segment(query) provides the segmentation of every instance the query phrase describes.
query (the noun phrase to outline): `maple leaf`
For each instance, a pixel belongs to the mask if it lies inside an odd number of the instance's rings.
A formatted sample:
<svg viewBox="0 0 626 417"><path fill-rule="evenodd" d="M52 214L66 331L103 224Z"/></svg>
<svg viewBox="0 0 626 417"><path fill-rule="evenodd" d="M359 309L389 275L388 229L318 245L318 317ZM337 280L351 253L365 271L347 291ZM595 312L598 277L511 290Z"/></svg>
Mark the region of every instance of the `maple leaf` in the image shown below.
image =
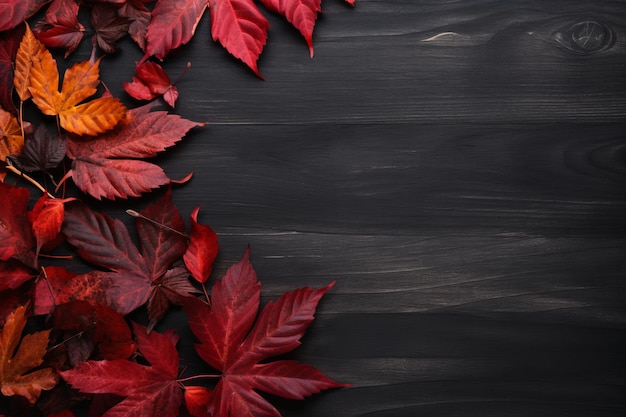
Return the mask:
<svg viewBox="0 0 626 417"><path fill-rule="evenodd" d="M207 225L202 225L197 222L197 217L200 207L196 207L191 214L191 232L189 245L183 257L185 265L194 278L201 283L206 282L210 275L213 263L218 253L219 247L217 234Z"/></svg>
<svg viewBox="0 0 626 417"><path fill-rule="evenodd" d="M109 97L101 97L82 104L80 103L96 93L96 88L99 83L99 67L100 59L94 62L86 61L75 64L66 71L60 93L58 90L59 78L56 62L48 50L43 48L31 58L30 83L29 88L33 101L44 114L58 116L61 126L68 131L80 135L95 135L111 129L126 115L126 109L117 98Z"/></svg>
<svg viewBox="0 0 626 417"><path fill-rule="evenodd" d="M51 367L31 371L42 364L48 343L50 330L36 332L20 338L26 324L25 306L21 306L8 316L4 327L0 333L0 385L2 394L6 396L20 395L24 397L33 405L40 396L42 390L50 390L56 385L57 381L56 375Z"/></svg>
<svg viewBox="0 0 626 417"><path fill-rule="evenodd" d="M67 156L72 159L72 166L66 177L72 177L76 185L84 192L98 199L104 197L109 199L135 197L154 188L173 182L159 166L150 163L129 158L147 158L156 156L160 152L180 141L191 128L204 125L161 111L151 112L152 104L129 110L127 119L116 129L88 142L79 138L71 138L67 144Z"/></svg>
<svg viewBox="0 0 626 417"><path fill-rule="evenodd" d="M150 56L154 56L161 60L172 50L188 42L193 36L197 26L205 10L208 6L208 0L158 0L152 12L151 20L147 28L145 54L141 61L145 61Z"/></svg>
<svg viewBox="0 0 626 417"><path fill-rule="evenodd" d="M262 79L256 64L266 42L269 23L256 6L253 0L210 0L211 33L214 41L219 41L230 54L244 62L258 77Z"/></svg>
<svg viewBox="0 0 626 417"><path fill-rule="evenodd" d="M296 28L297 28L305 39L309 48L311 58L314 54L312 37L318 13L321 11L321 0L261 0L261 3L271 11L276 12L282 15Z"/></svg>
<svg viewBox="0 0 626 417"><path fill-rule="evenodd" d="M118 10L109 6L96 4L92 7L91 14L91 23L96 32L91 40L94 46L98 46L101 50L108 54L116 52L118 48L116 42L124 36L128 31L130 23L128 18L119 15Z"/></svg>
<svg viewBox="0 0 626 417"><path fill-rule="evenodd" d="M211 308L197 298L189 298L185 305L192 331L201 342L195 346L199 356L210 365L220 371L222 375L209 400L209 413L214 417L279 417L280 413L254 390L258 390L290 399L300 399L325 389L348 386L333 381L311 366L290 360L280 360L272 362L265 362L269 357L285 354L300 345L299 340L313 320L316 307L322 296L332 287L334 283L320 289L303 288L286 293L275 302L267 304L254 324L260 300L260 284L249 261L249 250L242 260L230 268L222 280L215 283L211 293Z"/></svg>
<svg viewBox="0 0 626 417"><path fill-rule="evenodd" d="M177 417L183 396L177 381L179 362L178 353L175 346L179 339L171 329L163 334L156 332L146 333L146 327L133 323L139 350L150 364L150 366L140 364L126 360L87 361L70 370L60 372L62 378L75 388L82 392L96 394L109 393L125 397L122 401L106 412L102 417Z"/></svg>
<svg viewBox="0 0 626 417"><path fill-rule="evenodd" d="M79 23L78 18L79 6L76 0L54 0L46 11L44 18L36 24L33 30L39 40L48 47L60 48L65 49L65 58L75 51L82 40L85 29L83 25Z"/></svg>
<svg viewBox="0 0 626 417"><path fill-rule="evenodd" d="M37 12L43 5L50 2L52 0L3 0L0 4L0 32L14 28Z"/></svg>
<svg viewBox="0 0 626 417"><path fill-rule="evenodd" d="M26 216L27 207L29 199L29 191L25 188L13 187L5 183L0 183L0 261L5 261L12 258L20 261L30 267L35 268L36 264L36 259L34 254L31 250L33 243L32 233L28 222Z"/></svg>
<svg viewBox="0 0 626 417"><path fill-rule="evenodd" d="M197 291L188 280L188 273L174 264L181 258L187 247L187 239L182 234L184 223L178 211L171 200L171 194L169 190L161 199L141 212L142 215L168 227L160 227L138 218L136 226L141 245L141 251L134 245L124 224L102 213L96 213L82 205L75 205L68 208L63 231L69 243L73 245L81 257L89 262L112 271L102 277L108 286L107 290L108 304L122 314L127 314L147 302L151 329L165 312L170 303L180 304L182 298Z"/></svg>
<svg viewBox="0 0 626 417"><path fill-rule="evenodd" d="M14 114L17 113L14 105L12 96L14 72L14 66L13 62L15 59L17 51L24 33L24 26L18 26L18 27L0 34L0 107Z"/></svg>
<svg viewBox="0 0 626 417"><path fill-rule="evenodd" d="M179 94L177 88L172 83L170 79L161 66L153 62L148 61L139 64L135 70L137 77L133 77L132 82L124 82L123 87L126 92L134 98L140 100L151 100L162 95L166 103L174 107Z"/></svg>

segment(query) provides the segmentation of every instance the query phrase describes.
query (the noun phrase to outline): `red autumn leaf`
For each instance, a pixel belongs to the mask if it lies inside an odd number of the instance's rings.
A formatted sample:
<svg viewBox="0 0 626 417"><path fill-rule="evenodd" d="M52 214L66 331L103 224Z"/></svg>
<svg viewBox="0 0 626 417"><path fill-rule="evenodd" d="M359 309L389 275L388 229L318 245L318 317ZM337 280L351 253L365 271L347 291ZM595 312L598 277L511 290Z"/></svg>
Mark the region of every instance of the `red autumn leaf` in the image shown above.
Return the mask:
<svg viewBox="0 0 626 417"><path fill-rule="evenodd" d="M191 214L191 229L189 245L183 257L185 265L195 279L201 283L206 282L212 270L212 266L219 249L218 238L216 233L207 225L202 225L197 222L197 217L200 207L196 207Z"/></svg>
<svg viewBox="0 0 626 417"><path fill-rule="evenodd" d="M150 158L178 142L191 128L204 125L161 111L150 111L153 106L149 104L129 111L126 120L114 130L103 134L92 140L74 137L67 142L67 156L72 159L72 167L65 177L71 176L78 188L98 199L105 198L109 199L135 197L160 186L173 182L158 165L133 158Z"/></svg>
<svg viewBox="0 0 626 417"><path fill-rule="evenodd" d="M118 11L119 15L126 18L130 21L128 32L131 37L139 46L144 51L146 47L146 39L147 29L151 19L151 14L144 4L153 0L127 0Z"/></svg>
<svg viewBox="0 0 626 417"><path fill-rule="evenodd" d="M10 289L17 289L25 282L35 277L36 274L33 274L33 270L24 266L22 263L11 259L7 261L0 261L0 292Z"/></svg>
<svg viewBox="0 0 626 417"><path fill-rule="evenodd" d="M74 0L54 0L47 10L44 18L37 23L33 30L39 40L48 47L61 48L65 50L65 58L75 51L82 39L85 30L84 26L79 23L78 18L79 4Z"/></svg>
<svg viewBox="0 0 626 417"><path fill-rule="evenodd" d="M51 199L47 195L43 195L36 203L32 211L28 212L27 216L32 226L33 236L35 237L37 244L36 254L38 255L42 247L46 244L56 239L60 233L64 217L65 208L64 204L68 202L76 200L75 198L61 199Z"/></svg>
<svg viewBox="0 0 626 417"><path fill-rule="evenodd" d="M141 245L141 251L136 247L123 223L104 214L93 212L85 206L77 205L68 208L63 231L69 243L76 247L78 254L85 260L113 272L102 272L101 280L108 302L102 303L110 306L122 314L126 314L134 310L148 301L148 311L150 318L150 328L162 317L170 303L180 304L183 297L196 291L187 278L187 272L176 266L175 262L181 258L187 246L187 238L180 234L184 229L184 223L178 211L172 202L169 190L161 199L141 212L142 215L168 227L159 227L143 219L137 219L137 230Z"/></svg>
<svg viewBox="0 0 626 417"><path fill-rule="evenodd" d="M124 82L123 87L126 92L134 98L140 100L151 100L162 95L166 103L174 107L179 94L177 88L172 83L170 79L161 66L153 62L148 61L139 64L135 70L138 77L133 77L132 82Z"/></svg>
<svg viewBox="0 0 626 417"><path fill-rule="evenodd" d="M89 273L78 275L62 267L49 266L35 284L34 297L34 306L33 310L35 315L43 315L52 313L58 305L76 301L84 301L94 304L106 305L111 306L112 302L109 298L108 290L115 284L112 273L100 271L93 271Z"/></svg>
<svg viewBox="0 0 626 417"><path fill-rule="evenodd" d="M29 224L26 217L27 206L29 199L29 194L28 190L24 188L14 187L5 183L0 183L0 261L6 261L12 258L20 261L27 266L34 268L36 267L36 258L31 249L33 245L33 239Z"/></svg>
<svg viewBox="0 0 626 417"><path fill-rule="evenodd" d="M250 263L248 251L242 260L229 269L223 279L213 286L211 296L211 308L196 298L189 299L185 306L192 331L201 342L195 346L199 356L222 374L209 402L209 414L215 417L280 417L279 412L255 391L257 390L291 399L300 399L325 389L348 386L333 381L311 366L290 360L266 361L270 357L285 354L300 345L300 339L314 319L315 309L322 296L331 288L334 283L320 289L303 288L283 294L275 303L268 303L255 321L260 300L260 284Z"/></svg>
<svg viewBox="0 0 626 417"><path fill-rule="evenodd" d="M150 56L154 56L162 60L172 50L188 42L193 37L196 28L208 4L208 0L158 0L152 12L152 17L147 29L145 54L141 61L145 61Z"/></svg>
<svg viewBox="0 0 626 417"><path fill-rule="evenodd" d="M60 373L63 379L74 388L86 393L100 394L109 393L125 397L122 401L106 412L102 417L144 417L149 416L172 417L177 416L183 397L177 381L179 362L178 353L175 346L179 338L171 330L163 334L155 332L147 334L145 327L132 323L138 342L138 349L151 366L143 365L128 360L88 361L72 369Z"/></svg>
<svg viewBox="0 0 626 417"><path fill-rule="evenodd" d="M94 4L91 10L91 23L96 33L93 35L92 42L94 46L98 46L102 51L108 54L115 53L118 49L116 42L124 36L128 31L130 21L125 16L120 16L117 9L106 5L98 4Z"/></svg>
<svg viewBox="0 0 626 417"><path fill-rule="evenodd" d="M210 0L211 33L214 41L219 41L230 54L244 62L247 66L251 68L258 77L262 78L258 69L257 62L266 42L269 23L256 6L253 0Z"/></svg>
<svg viewBox="0 0 626 417"><path fill-rule="evenodd" d="M14 69L14 62L20 42L24 35L25 25L21 25L11 30L0 33L0 107L16 116L17 112L12 100Z"/></svg>
<svg viewBox="0 0 626 417"><path fill-rule="evenodd" d="M0 32L14 28L37 12L43 5L50 2L52 0L3 0L0 4Z"/></svg>
<svg viewBox="0 0 626 417"><path fill-rule="evenodd" d="M314 54L312 37L318 13L321 11L321 0L261 0L261 3L269 9L282 15L296 28L297 28L305 39L309 48L311 58Z"/></svg>

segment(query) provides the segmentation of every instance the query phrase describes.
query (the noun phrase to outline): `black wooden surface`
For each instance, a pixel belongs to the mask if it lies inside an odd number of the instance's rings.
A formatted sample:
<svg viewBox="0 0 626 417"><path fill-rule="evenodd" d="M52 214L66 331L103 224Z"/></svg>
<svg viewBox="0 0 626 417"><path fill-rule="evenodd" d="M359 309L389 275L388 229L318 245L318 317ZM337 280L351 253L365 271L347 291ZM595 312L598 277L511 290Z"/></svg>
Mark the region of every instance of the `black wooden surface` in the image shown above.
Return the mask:
<svg viewBox="0 0 626 417"><path fill-rule="evenodd" d="M338 283L323 300L314 325L293 357L312 364L336 379L354 387L325 393L303 403L272 399L285 417L526 416L621 416L626 414L626 296L626 1L469 1L359 0L354 10L337 0L325 0L314 38L315 58L310 61L304 40L286 22L270 14L270 39L260 62L264 82L210 41L208 18L202 20L194 40L167 58L165 68L174 76L191 60L191 70L178 86L182 94L175 111L188 119L210 121L158 160L173 178L196 172L190 184L174 189L174 200L185 215L200 204L200 222L209 223L220 235L221 247L216 276L241 257L249 243L266 300L297 287ZM103 78L116 95L123 96L120 80L129 80L139 56L128 43L120 55L103 63ZM157 329L176 326L183 339L192 337L181 312L172 312ZM114 211L144 205L153 198L106 205ZM195 367L201 367L188 339L182 355Z"/></svg>

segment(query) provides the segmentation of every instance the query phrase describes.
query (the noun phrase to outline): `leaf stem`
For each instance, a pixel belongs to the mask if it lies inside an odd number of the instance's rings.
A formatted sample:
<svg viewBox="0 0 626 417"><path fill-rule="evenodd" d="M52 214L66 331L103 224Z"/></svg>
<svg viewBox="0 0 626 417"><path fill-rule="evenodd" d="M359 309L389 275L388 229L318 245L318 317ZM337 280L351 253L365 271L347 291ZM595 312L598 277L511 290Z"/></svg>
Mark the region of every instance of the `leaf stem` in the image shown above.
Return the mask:
<svg viewBox="0 0 626 417"><path fill-rule="evenodd" d="M87 331L83 330L63 340L59 343L48 348L47 347L47 351L50 351L55 349L63 345L69 341L75 338L80 337Z"/></svg>
<svg viewBox="0 0 626 417"><path fill-rule="evenodd" d="M211 306L211 301L207 292L205 284L206 283L202 283L202 288L204 293L205 299L206 297L206 302L209 307Z"/></svg>
<svg viewBox="0 0 626 417"><path fill-rule="evenodd" d="M29 182L41 191L47 194L50 198L54 199L56 197L50 193L38 182L34 179L28 175L21 171L13 165L7 157L7 162L6 169L21 177Z"/></svg>
<svg viewBox="0 0 626 417"><path fill-rule="evenodd" d="M200 375L196 375L180 379L177 380L178 383L180 383L188 381L195 379L205 378L209 378L213 379L220 378L223 376L219 374L202 374Z"/></svg>
<svg viewBox="0 0 626 417"><path fill-rule="evenodd" d="M179 235L189 240L189 236L186 234L170 227L164 224L158 222L145 216L134 210L130 209L126 210L127 215L145 220L157 226Z"/></svg>
<svg viewBox="0 0 626 417"><path fill-rule="evenodd" d="M179 76L172 84L174 86L185 76L191 66L191 62L187 62L186 66L182 73Z"/></svg>

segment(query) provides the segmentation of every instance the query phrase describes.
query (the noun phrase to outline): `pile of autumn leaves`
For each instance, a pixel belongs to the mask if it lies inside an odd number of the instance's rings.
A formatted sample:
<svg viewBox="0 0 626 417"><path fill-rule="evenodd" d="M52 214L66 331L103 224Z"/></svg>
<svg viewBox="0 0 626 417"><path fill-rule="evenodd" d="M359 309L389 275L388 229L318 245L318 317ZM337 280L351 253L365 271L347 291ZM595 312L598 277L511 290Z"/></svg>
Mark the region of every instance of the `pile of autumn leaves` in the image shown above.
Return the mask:
<svg viewBox="0 0 626 417"><path fill-rule="evenodd" d="M198 223L198 207L191 213L189 231L168 190L159 201L136 214L136 231L141 243L137 246L125 224L72 198L59 199L45 191L29 211L30 191L7 183L7 174L55 170L67 156L72 162L61 183L71 177L79 189L96 198L128 198L172 182L158 166L140 159L152 157L179 141L191 128L203 125L147 106L128 110L105 90L101 97L91 99L99 84L99 59L77 63L65 72L60 90L58 68L51 54L26 26L16 57L14 84L20 103L18 115L0 109L0 159L5 163L0 184L0 327L0 384L2 396L24 399L13 402L15 415L71 416L70 407L80 400L90 399L91 415L120 416L176 416L183 412L193 416L234 417L279 417L279 412L256 391L261 391L296 400L325 389L344 386L327 378L313 367L288 360L266 360L293 350L314 318L315 306L332 285L319 289L302 288L285 294L259 311L261 288L247 254L213 285L209 296L205 286L218 250L217 236L209 226ZM179 372L178 338L172 330L161 333L152 330L172 304L183 306L198 342L195 347L200 357L218 372L213 375L181 376ZM41 256L59 245L65 239L81 258L100 269L78 275L61 266L43 266ZM51 135L44 126L34 129L23 118L21 108L30 99L43 114L56 117L59 135ZM125 315L145 305L148 312L148 327L126 321ZM215 386L186 384L203 378L218 379Z"/></svg>

